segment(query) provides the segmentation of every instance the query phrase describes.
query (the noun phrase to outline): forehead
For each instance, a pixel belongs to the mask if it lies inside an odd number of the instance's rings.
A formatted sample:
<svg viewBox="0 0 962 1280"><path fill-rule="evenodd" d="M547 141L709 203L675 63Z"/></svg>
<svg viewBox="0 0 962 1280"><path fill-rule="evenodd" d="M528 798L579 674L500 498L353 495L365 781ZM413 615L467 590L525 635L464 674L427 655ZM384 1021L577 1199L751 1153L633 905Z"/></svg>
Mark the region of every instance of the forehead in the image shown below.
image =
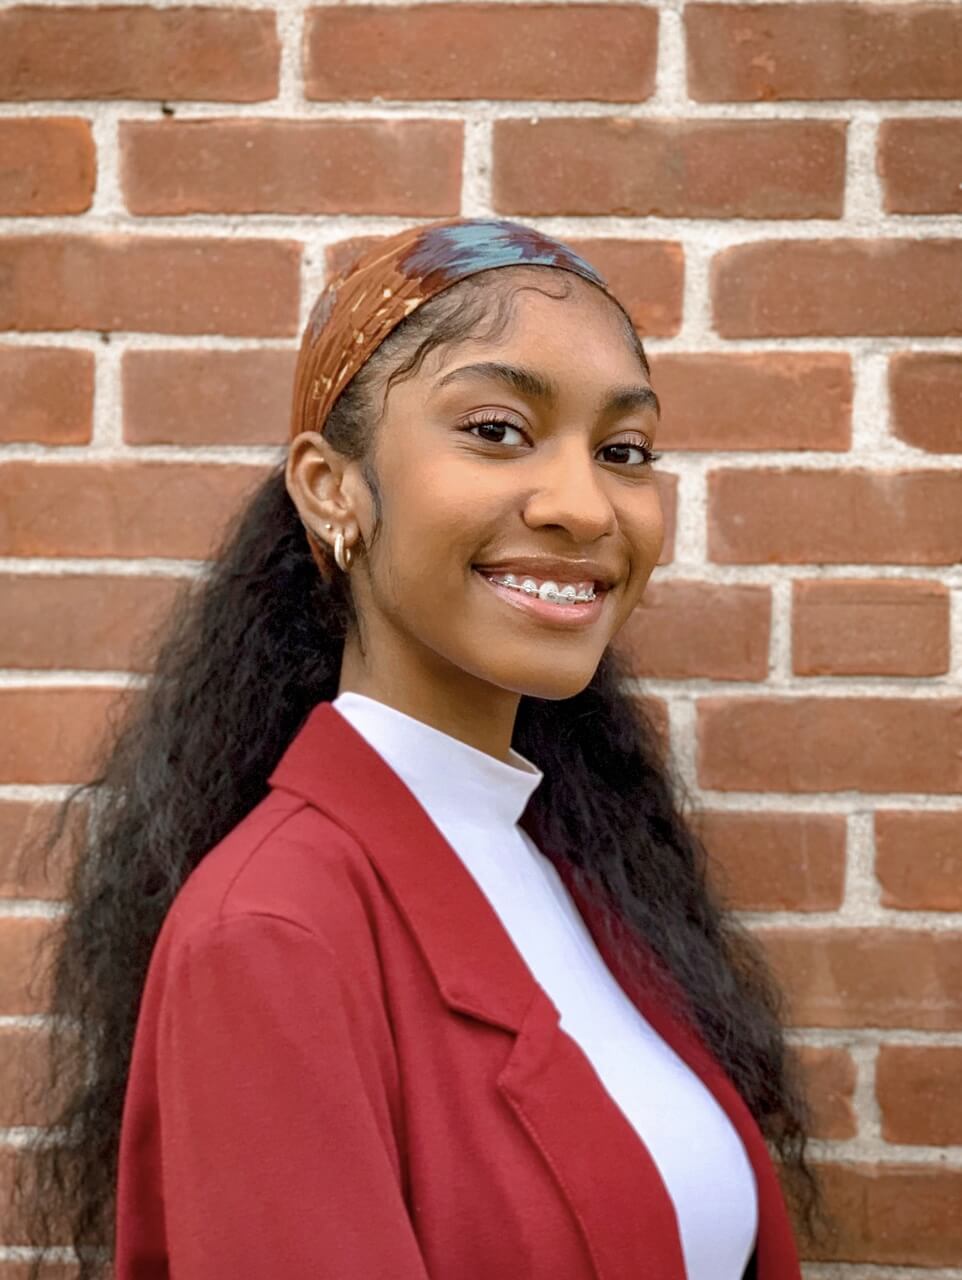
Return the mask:
<svg viewBox="0 0 962 1280"><path fill-rule="evenodd" d="M600 384L629 379L646 381L640 358L626 331L626 321L621 311L603 292L571 273L546 272L528 269L523 280L509 290L505 307L500 306L501 296L491 298L491 320L501 311L504 319L499 325L482 321L475 332L431 351L422 366L423 380L434 386L452 369L467 362L497 357L543 370L546 378L562 387L587 381Z"/></svg>

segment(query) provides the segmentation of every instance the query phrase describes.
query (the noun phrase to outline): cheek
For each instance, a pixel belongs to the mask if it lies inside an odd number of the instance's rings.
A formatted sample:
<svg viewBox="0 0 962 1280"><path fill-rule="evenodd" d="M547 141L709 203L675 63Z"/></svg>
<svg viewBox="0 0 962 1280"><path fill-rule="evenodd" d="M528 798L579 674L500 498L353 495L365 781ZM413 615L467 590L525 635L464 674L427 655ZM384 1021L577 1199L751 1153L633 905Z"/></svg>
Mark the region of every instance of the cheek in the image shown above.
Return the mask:
<svg viewBox="0 0 962 1280"><path fill-rule="evenodd" d="M633 505L631 511L622 513L622 535L631 551L631 573L618 604L618 611L614 621L614 635L621 629L640 603L663 548L665 536L665 520L658 491L653 484L650 490L646 490L643 500Z"/></svg>
<svg viewBox="0 0 962 1280"><path fill-rule="evenodd" d="M393 483L385 492L383 523L389 536L391 568L389 580L402 584L409 603L415 596L429 600L464 578L484 539L486 502L463 468L440 463L435 459L424 459L421 465L408 469L403 484Z"/></svg>
<svg viewBox="0 0 962 1280"><path fill-rule="evenodd" d="M407 469L403 486L393 486L391 492L391 505L398 513L398 523L419 531L419 536L438 539L434 548L439 560L449 560L448 547L456 545L465 547L469 556L479 540L490 536L490 531L502 528L506 515L517 502L516 486L495 474L467 463L463 457L442 456L420 457L417 465Z"/></svg>
<svg viewBox="0 0 962 1280"><path fill-rule="evenodd" d="M631 550L632 571L628 592L637 600L643 591L649 576L655 567L661 554L665 538L665 521L661 499L657 488L653 485L645 492L644 499L623 515L621 526L622 533Z"/></svg>

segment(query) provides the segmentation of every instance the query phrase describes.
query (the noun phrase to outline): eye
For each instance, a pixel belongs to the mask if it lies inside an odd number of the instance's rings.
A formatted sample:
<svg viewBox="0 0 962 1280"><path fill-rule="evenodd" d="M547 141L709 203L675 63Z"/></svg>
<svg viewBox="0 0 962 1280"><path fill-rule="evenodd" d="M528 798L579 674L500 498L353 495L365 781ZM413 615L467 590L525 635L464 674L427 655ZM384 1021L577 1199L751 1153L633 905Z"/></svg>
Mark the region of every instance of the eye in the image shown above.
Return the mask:
<svg viewBox="0 0 962 1280"><path fill-rule="evenodd" d="M513 442L497 435L500 431L514 431L523 437L523 433L520 428L504 419L492 416L469 421L464 429L470 433L481 432L485 433L476 437L490 443L500 444L505 443L509 444Z"/></svg>
<svg viewBox="0 0 962 1280"><path fill-rule="evenodd" d="M482 433L475 437L493 444L513 444L511 440L504 440L503 431L513 431L523 437L524 433L522 429L502 418L489 416L467 421L462 430L473 433ZM643 438L621 441L602 447L601 453L621 450L629 453L633 450L640 455L640 460L633 460L627 457L610 457L605 460L614 465L624 465L640 468L659 460L662 455L654 452Z"/></svg>
<svg viewBox="0 0 962 1280"><path fill-rule="evenodd" d="M626 465L639 466L648 465L660 459L662 455L654 452L644 440L630 440L617 442L603 447L602 452L606 453L612 450L634 452L641 455L641 460L633 462L628 458L624 457L609 458L609 461L618 465Z"/></svg>

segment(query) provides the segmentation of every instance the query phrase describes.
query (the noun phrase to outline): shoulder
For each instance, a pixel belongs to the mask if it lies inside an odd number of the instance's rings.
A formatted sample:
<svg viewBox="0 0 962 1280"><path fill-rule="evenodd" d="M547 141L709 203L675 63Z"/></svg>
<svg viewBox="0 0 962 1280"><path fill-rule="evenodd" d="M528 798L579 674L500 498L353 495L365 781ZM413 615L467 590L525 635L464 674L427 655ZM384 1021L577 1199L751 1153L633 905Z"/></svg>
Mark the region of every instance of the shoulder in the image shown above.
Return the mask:
<svg viewBox="0 0 962 1280"><path fill-rule="evenodd" d="M232 1044L246 1034L246 1054L255 1032L293 1044L315 1043L319 1035L333 1050L336 1029L350 1040L369 1079L393 1081L396 1075L379 937L385 921L393 922L394 912L384 906L380 883L361 844L335 821L299 798L278 789L270 792L250 813L206 853L182 885L164 919L150 957L141 1010L147 1038L171 1033L199 1035L228 1026Z"/></svg>
<svg viewBox="0 0 962 1280"><path fill-rule="evenodd" d="M380 894L379 882L367 857L357 840L324 813L285 791L272 790L250 813L206 853L179 890L163 926L168 942L215 933L230 921L278 921L313 935L317 941L351 968L373 955L370 902Z"/></svg>

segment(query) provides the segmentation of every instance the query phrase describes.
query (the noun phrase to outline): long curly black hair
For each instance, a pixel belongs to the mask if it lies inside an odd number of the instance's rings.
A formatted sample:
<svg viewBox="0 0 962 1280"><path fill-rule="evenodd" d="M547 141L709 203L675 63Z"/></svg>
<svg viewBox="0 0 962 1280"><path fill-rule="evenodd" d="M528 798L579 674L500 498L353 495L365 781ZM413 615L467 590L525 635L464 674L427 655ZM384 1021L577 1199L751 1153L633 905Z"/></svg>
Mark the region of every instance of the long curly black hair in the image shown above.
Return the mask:
<svg viewBox="0 0 962 1280"><path fill-rule="evenodd" d="M176 894L199 861L267 794L267 777L313 706L337 695L344 639L357 621L345 574L321 578L279 464L228 529L219 553L199 579L185 583L150 651L150 675L104 735L94 778L71 789L39 854L69 853L65 909L38 958L51 994L45 1069L24 1085L25 1105L55 1110L50 1131L22 1144L14 1176L12 1242L33 1247L30 1280L57 1246L73 1247L82 1280L108 1276L115 1228L117 1155L125 1089L145 974L162 922ZM691 1018L755 1116L778 1162L798 1222L810 1230L820 1211L817 1181L805 1157L808 1117L794 1059L782 1033L780 999L753 940L717 899L709 881L706 852L684 814L685 792L636 696L624 689L629 673L610 646L586 689L567 700L521 698L512 745L542 768L544 779L532 799L532 819L551 847L604 886L618 918L645 941L685 994ZM427 301L392 331L337 399L323 431L332 446L359 463L373 494L377 529L381 512L371 446L385 398L395 380L415 373L430 350L471 337L495 337L509 322L518 289L538 287L509 267L474 274ZM566 272L539 266L539 281L565 297L572 286ZM646 353L625 312L624 331L647 374Z"/></svg>

